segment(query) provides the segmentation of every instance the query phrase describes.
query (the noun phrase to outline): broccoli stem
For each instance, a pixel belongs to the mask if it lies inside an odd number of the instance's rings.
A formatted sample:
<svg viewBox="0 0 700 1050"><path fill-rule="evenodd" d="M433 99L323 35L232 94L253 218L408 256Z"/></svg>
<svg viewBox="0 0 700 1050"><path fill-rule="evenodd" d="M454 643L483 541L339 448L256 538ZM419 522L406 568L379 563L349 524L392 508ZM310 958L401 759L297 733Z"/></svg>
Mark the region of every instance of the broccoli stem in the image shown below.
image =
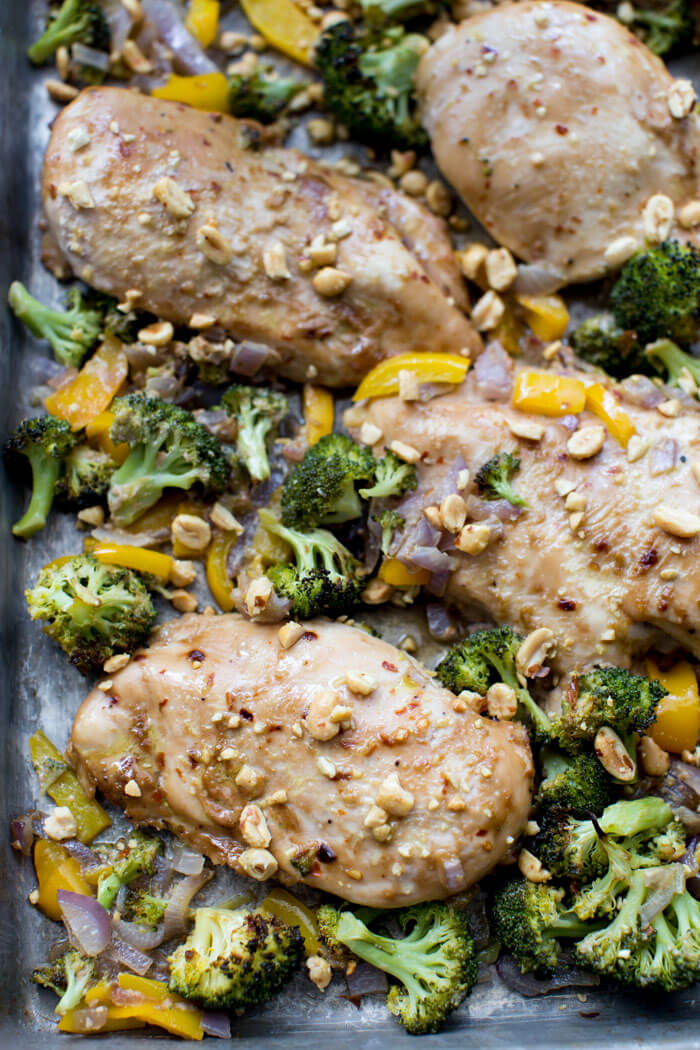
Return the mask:
<svg viewBox="0 0 700 1050"><path fill-rule="evenodd" d="M699 359L684 351L676 344L669 339L660 339L646 346L644 353L658 371L667 373L666 382L670 385L677 385L685 372L691 376L697 386L700 386L700 359Z"/></svg>
<svg viewBox="0 0 700 1050"><path fill-rule="evenodd" d="M40 448L34 447L26 450L25 454L30 463L32 474L32 493L30 502L23 516L12 528L13 535L26 539L31 537L45 526L53 502L55 487L60 475L61 461L47 454Z"/></svg>
<svg viewBox="0 0 700 1050"><path fill-rule="evenodd" d="M83 0L65 0L56 17L49 25L44 33L28 50L28 56L33 64L40 65L47 61L61 46L69 46L77 40L86 30L89 24L89 14L85 11L80 11L83 6Z"/></svg>
<svg viewBox="0 0 700 1050"><path fill-rule="evenodd" d="M57 361L66 367L79 367L87 353L98 339L101 325L99 314L84 307L80 295L76 293L74 298L68 297L72 305L68 311L60 311L47 306L31 295L19 281L13 281L8 292L8 302L16 317L25 324L34 335L49 342Z"/></svg>
<svg viewBox="0 0 700 1050"><path fill-rule="evenodd" d="M111 873L98 883L97 901L107 910L111 910L122 885L122 881L116 873Z"/></svg>
<svg viewBox="0 0 700 1050"><path fill-rule="evenodd" d="M372 931L350 911L342 912L338 922L337 933L338 939L360 958L397 978L406 988L409 995L418 998L425 993L418 976L429 965L430 957L420 940L413 942L410 935L399 940L377 934ZM436 962L439 962L439 956L436 952Z"/></svg>

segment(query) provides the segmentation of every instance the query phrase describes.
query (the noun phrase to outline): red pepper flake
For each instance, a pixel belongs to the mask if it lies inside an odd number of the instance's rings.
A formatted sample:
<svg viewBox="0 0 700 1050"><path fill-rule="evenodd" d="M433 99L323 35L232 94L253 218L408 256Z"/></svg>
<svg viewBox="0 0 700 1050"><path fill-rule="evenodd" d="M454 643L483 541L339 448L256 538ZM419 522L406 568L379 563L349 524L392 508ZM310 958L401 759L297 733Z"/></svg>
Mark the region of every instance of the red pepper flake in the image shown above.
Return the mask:
<svg viewBox="0 0 700 1050"><path fill-rule="evenodd" d="M395 665L385 659L382 663L382 666L385 670L396 673L398 669Z"/></svg>
<svg viewBox="0 0 700 1050"><path fill-rule="evenodd" d="M252 713L246 709L241 708L239 713L242 718L247 721L253 721L254 717Z"/></svg>
<svg viewBox="0 0 700 1050"><path fill-rule="evenodd" d="M205 659L205 655L201 650L196 649L188 652L188 659L193 662L203 662Z"/></svg>
<svg viewBox="0 0 700 1050"><path fill-rule="evenodd" d="M574 611L576 608L576 601L570 598L560 598L557 603L558 607L564 611Z"/></svg>
<svg viewBox="0 0 700 1050"><path fill-rule="evenodd" d="M315 631L307 630L302 635L300 640L306 641L310 641L317 640L318 636Z"/></svg>
<svg viewBox="0 0 700 1050"><path fill-rule="evenodd" d="M560 124L555 125L555 130L559 135L564 136L568 133L568 126Z"/></svg>

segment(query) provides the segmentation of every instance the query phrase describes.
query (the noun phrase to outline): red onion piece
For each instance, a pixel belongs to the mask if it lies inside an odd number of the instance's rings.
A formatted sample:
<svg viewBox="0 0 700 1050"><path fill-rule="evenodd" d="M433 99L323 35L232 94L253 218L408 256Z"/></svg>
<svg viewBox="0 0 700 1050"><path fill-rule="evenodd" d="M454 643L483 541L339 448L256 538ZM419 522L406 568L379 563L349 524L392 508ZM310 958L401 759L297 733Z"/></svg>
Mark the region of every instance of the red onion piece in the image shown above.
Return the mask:
<svg viewBox="0 0 700 1050"><path fill-rule="evenodd" d="M388 980L384 972L365 962L358 962L352 973L346 974L347 996L354 999L367 995L375 995L386 994L388 987Z"/></svg>
<svg viewBox="0 0 700 1050"><path fill-rule="evenodd" d="M145 975L151 967L152 963L152 959L146 954L124 940L117 934L113 932L112 941L111 954L124 966L141 976Z"/></svg>
<svg viewBox="0 0 700 1050"><path fill-rule="evenodd" d="M518 265L518 273L513 287L517 295L534 296L551 295L568 282L561 273L549 269L539 264L525 264Z"/></svg>
<svg viewBox="0 0 700 1050"><path fill-rule="evenodd" d="M441 598L445 593L449 579L451 574L451 570L442 570L442 571L431 573L426 589L429 593L437 598Z"/></svg>
<svg viewBox="0 0 700 1050"><path fill-rule="evenodd" d="M280 354L272 348L263 344L248 341L244 341L235 346L231 359L231 370L246 377L253 377L264 365L271 365L280 361Z"/></svg>
<svg viewBox="0 0 700 1050"><path fill-rule="evenodd" d="M666 394L654 384L648 376L640 375L632 375L622 380L617 386L617 390L624 401L639 407L650 409L655 407L666 399Z"/></svg>
<svg viewBox="0 0 700 1050"><path fill-rule="evenodd" d="M188 75L195 75L218 72L217 65L208 58L198 43L186 29L179 10L168 0L142 0L142 6L148 18L155 26L162 41L172 50L177 73Z"/></svg>
<svg viewBox="0 0 700 1050"><path fill-rule="evenodd" d="M474 379L479 395L489 401L505 402L511 399L513 384L513 361L500 344L493 342L476 360L473 370Z"/></svg>
<svg viewBox="0 0 700 1050"><path fill-rule="evenodd" d="M110 57L108 53L96 49L77 42L71 46L71 58L80 65L90 67L104 72L108 72L110 67Z"/></svg>
<svg viewBox="0 0 700 1050"><path fill-rule="evenodd" d="M80 1034L91 1034L100 1031L104 1026L107 1020L108 1014L108 1008L105 1006L96 1006L84 1009L77 1009L72 1012L71 1019L71 1030Z"/></svg>
<svg viewBox="0 0 700 1050"><path fill-rule="evenodd" d="M669 473L674 470L677 464L679 452L678 442L671 438L662 438L653 445L650 452L649 471L650 475L655 477L664 474Z"/></svg>
<svg viewBox="0 0 700 1050"><path fill-rule="evenodd" d="M104 866L104 862L102 858L85 844L76 839L62 841L61 845L79 862L83 874Z"/></svg>
<svg viewBox="0 0 700 1050"><path fill-rule="evenodd" d="M203 869L204 865L204 857L200 854L190 849L181 842L177 842L173 848L172 865L174 871L184 875L199 875Z"/></svg>
<svg viewBox="0 0 700 1050"><path fill-rule="evenodd" d="M230 1016L223 1011L203 1010L201 1020L202 1029L207 1035L220 1038L227 1039L231 1039L231 1025Z"/></svg>
<svg viewBox="0 0 700 1050"><path fill-rule="evenodd" d="M59 888L57 895L57 899L63 920L71 940L87 957L95 957L105 950L110 942L111 936L110 914L93 898Z"/></svg>
<svg viewBox="0 0 700 1050"><path fill-rule="evenodd" d="M416 546L408 557L403 551L400 559L414 567L424 569L431 573L439 573L452 570L454 566L453 560L449 555L435 547Z"/></svg>
<svg viewBox="0 0 700 1050"><path fill-rule="evenodd" d="M532 973L522 974L515 960L509 955L499 957L496 968L499 977L508 988L528 998L547 994L557 990L580 987L596 987L601 983L598 975L573 968L562 966L550 977L542 978L535 977Z"/></svg>
<svg viewBox="0 0 700 1050"><path fill-rule="evenodd" d="M443 877L446 888L451 891L461 890L465 884L465 873L461 862L457 857L442 861Z"/></svg>
<svg viewBox="0 0 700 1050"><path fill-rule="evenodd" d="M175 885L167 905L164 917L164 940L169 940L186 932L189 906L192 899L199 890L214 876L210 870L203 870L200 874L188 876Z"/></svg>
<svg viewBox="0 0 700 1050"><path fill-rule="evenodd" d="M34 833L32 819L29 817L21 817L11 822L11 844L13 848L25 856L30 856L34 839Z"/></svg>
<svg viewBox="0 0 700 1050"><path fill-rule="evenodd" d="M684 863L674 863L651 869L644 872L644 879L651 892L641 909L639 915L642 928L646 926L660 913L666 908L674 896L684 891L687 873Z"/></svg>
<svg viewBox="0 0 700 1050"><path fill-rule="evenodd" d="M140 951L145 952L151 951L162 944L164 939L163 934L164 924L162 923L155 929L136 923L129 922L119 919L113 919L113 930L127 943Z"/></svg>
<svg viewBox="0 0 700 1050"><path fill-rule="evenodd" d="M128 12L120 0L102 0L102 6L110 31L110 48L113 52L120 53L131 29L131 19Z"/></svg>
<svg viewBox="0 0 700 1050"><path fill-rule="evenodd" d="M426 617L428 629L431 637L439 641L449 641L453 639L456 633L456 628L448 611L442 603L431 603L426 606Z"/></svg>

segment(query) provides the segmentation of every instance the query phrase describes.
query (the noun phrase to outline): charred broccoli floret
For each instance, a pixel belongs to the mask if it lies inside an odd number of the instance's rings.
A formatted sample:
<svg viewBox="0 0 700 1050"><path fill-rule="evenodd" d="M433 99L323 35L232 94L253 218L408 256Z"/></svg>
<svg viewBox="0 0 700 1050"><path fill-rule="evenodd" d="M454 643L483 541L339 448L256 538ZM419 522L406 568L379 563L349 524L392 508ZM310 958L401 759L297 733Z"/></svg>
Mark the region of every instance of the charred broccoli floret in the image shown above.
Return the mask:
<svg viewBox="0 0 700 1050"><path fill-rule="evenodd" d="M650 363L644 356L635 332L620 328L610 314L603 314L589 318L581 323L570 335L569 342L579 356L614 377L621 378L633 373L647 373L650 369Z"/></svg>
<svg viewBox="0 0 700 1050"><path fill-rule="evenodd" d="M99 669L108 658L118 653L131 652L144 642L155 619L156 612L148 591L138 575L129 569L101 564L91 555L78 555L61 564L51 563L43 568L34 587L25 592L31 619L47 621L45 631L67 654L74 665L84 674Z"/></svg>
<svg viewBox="0 0 700 1050"><path fill-rule="evenodd" d="M320 614L336 616L346 613L359 603L365 580L358 574L359 566L353 556L329 531L314 529L304 532L287 528L279 522L269 510L260 510L259 519L264 528L287 542L292 549L294 563L280 563L268 569L267 574L274 585L277 594L292 601L292 613L302 619L309 619Z"/></svg>
<svg viewBox="0 0 700 1050"><path fill-rule="evenodd" d="M398 497L416 488L418 481L416 467L400 459L393 451L389 450L376 463L374 482L371 487L362 488L358 491L364 499Z"/></svg>
<svg viewBox="0 0 700 1050"><path fill-rule="evenodd" d="M616 794L615 784L592 752L584 752L571 756L550 748L543 748L540 754L540 766L544 774L535 801L538 806L544 808L552 806L577 814L588 813L599 814L612 802Z"/></svg>
<svg viewBox="0 0 700 1050"><path fill-rule="evenodd" d="M20 282L16 281L11 284L8 295L8 302L17 318L25 324L34 335L49 342L57 361L66 367L79 367L88 353L96 344L102 331L102 318L99 312L91 308L83 297L79 288L73 287L67 295L68 310L61 311L48 307L32 296Z"/></svg>
<svg viewBox="0 0 700 1050"><path fill-rule="evenodd" d="M577 878L593 878L603 873L607 866L607 855L601 843L598 828L592 820L578 820L562 809L552 808L546 811L541 821L540 832L527 844L530 850L553 875Z"/></svg>
<svg viewBox="0 0 700 1050"><path fill-rule="evenodd" d="M35 983L43 987L51 989L60 997L54 1011L61 1016L78 1006L90 986L97 983L98 977L94 960L82 956L77 950L69 949L52 962L35 968L32 976Z"/></svg>
<svg viewBox="0 0 700 1050"><path fill-rule="evenodd" d="M237 74L229 78L229 86L228 97L230 112L237 117L254 119L264 123L274 121L280 113L296 94L303 88L304 84L296 79L275 75L274 67L258 67L249 75Z"/></svg>
<svg viewBox="0 0 700 1050"><path fill-rule="evenodd" d="M68 423L50 415L23 420L6 444L6 452L11 461L19 456L27 458L32 476L32 495L25 513L12 529L14 535L23 538L29 538L44 527L54 499L57 483L61 475L66 457L75 444L77 439Z"/></svg>
<svg viewBox="0 0 700 1050"><path fill-rule="evenodd" d="M505 499L514 506L528 508L528 503L512 488L511 479L520 468L520 458L511 453L499 453L486 462L478 471L475 478L476 483L482 497L487 500Z"/></svg>
<svg viewBox="0 0 700 1050"><path fill-rule="evenodd" d="M326 904L319 911L319 928L331 951L337 955L338 945L342 945L355 955L392 976L400 983L392 985L387 998L388 1007L412 1035L438 1031L447 1017L470 993L478 975L473 942L465 914L444 903L434 902L414 906L397 912L399 924L405 935L399 939L376 933L360 918L360 914L366 915L371 923L378 914L369 910L356 914L350 911L339 911Z"/></svg>
<svg viewBox="0 0 700 1050"><path fill-rule="evenodd" d="M520 876L514 876L499 887L495 894L492 910L496 935L504 946L515 958L522 972L536 971L549 974L556 968L561 948L559 941L565 939L580 939L592 928L563 905L564 890L547 884L531 882Z"/></svg>
<svg viewBox="0 0 700 1050"><path fill-rule="evenodd" d="M691 244L668 240L657 246L639 252L625 263L610 295L610 304L616 323L620 328L636 332L640 343L644 345L660 339L670 339L683 347L690 345L697 336L700 317L700 254Z"/></svg>
<svg viewBox="0 0 700 1050"><path fill-rule="evenodd" d="M291 471L284 483L281 496L282 519L286 526L297 529L307 529L322 525L345 522L360 516L362 509L361 501L355 488L355 482L373 480L375 471L375 461L370 449L357 444L345 435L334 433L323 437L305 453L303 460Z"/></svg>
<svg viewBox="0 0 700 1050"><path fill-rule="evenodd" d="M690 0L638 0L633 4L620 5L616 0L597 0L592 6L613 15L643 41L647 47L661 57L682 49L692 43L694 25Z"/></svg>
<svg viewBox="0 0 700 1050"><path fill-rule="evenodd" d="M222 403L227 412L236 420L238 428L236 443L238 453L252 479L259 482L270 477L270 466L267 448L267 442L271 434L288 412L288 402L284 395L266 388L234 384L222 395Z"/></svg>
<svg viewBox="0 0 700 1050"><path fill-rule="evenodd" d="M168 903L167 898L156 895L147 890L136 890L132 888L127 896L122 913L122 917L125 921L132 922L153 929L157 928L163 920Z"/></svg>
<svg viewBox="0 0 700 1050"><path fill-rule="evenodd" d="M57 497L72 506L82 507L96 503L104 499L108 491L112 476L118 465L108 454L98 449L94 449L86 445L79 445L72 449L65 458L63 473L56 485Z"/></svg>
<svg viewBox="0 0 700 1050"><path fill-rule="evenodd" d="M515 691L521 711L530 721L537 735L545 740L550 737L552 725L550 719L520 682L516 668L516 656L523 639L509 627L480 630L451 648L436 670L442 684L456 694L464 690L485 694L492 683L503 682Z"/></svg>
<svg viewBox="0 0 700 1050"><path fill-rule="evenodd" d="M371 517L381 526L382 534L380 546L383 554L387 555L389 551L395 531L399 531L403 529L405 525L405 519L395 509L385 508L379 513Z"/></svg>
<svg viewBox="0 0 700 1050"><path fill-rule="evenodd" d="M152 876L155 872L155 860L162 848L162 841L156 837L149 837L136 828L127 840L115 843L101 843L95 847L100 856L109 864L111 870L102 874L98 880L97 900L105 909L110 910L122 886L127 886L141 876Z"/></svg>
<svg viewBox="0 0 700 1050"><path fill-rule="evenodd" d="M616 667L597 667L575 678L564 696L561 715L556 722L556 734L561 747L574 752L579 751L594 739L599 729L609 725L625 742L635 733L643 732L655 721L657 704L667 694L661 683ZM634 749L631 743L629 750L633 756Z"/></svg>
<svg viewBox="0 0 700 1050"><path fill-rule="evenodd" d="M108 503L113 521L120 526L129 525L158 500L166 488L189 489L196 484L201 486L207 495L216 495L226 487L230 471L226 458L217 440L187 411L175 405L139 394L130 394L113 401L114 420L109 433L115 444L126 443L131 447L125 462L113 473L108 494Z"/></svg>
<svg viewBox="0 0 700 1050"><path fill-rule="evenodd" d="M45 62L62 46L68 47L79 42L96 50L109 51L110 45L110 30L105 14L100 4L89 0L64 0L55 17L51 19L46 30L27 52L32 63L39 65Z"/></svg>
<svg viewBox="0 0 700 1050"><path fill-rule="evenodd" d="M323 80L325 101L328 108L358 139L384 151L391 148L426 149L428 138L417 117L414 89L414 74L427 40L418 34L405 34L400 26L383 31L342 21L331 26L321 33L315 52L315 65Z"/></svg>
<svg viewBox="0 0 700 1050"><path fill-rule="evenodd" d="M300 965L304 954L303 941L298 927L286 925L276 918L252 911L208 907L196 909L194 928L189 937L168 959L170 974L169 989L206 1007L243 1010L265 1001L277 993L291 978Z"/></svg>
<svg viewBox="0 0 700 1050"><path fill-rule="evenodd" d="M102 332L113 335L122 342L130 344L137 341L139 330L154 321L153 314L131 310L120 309L118 299L89 287L83 294L83 301L88 309L100 315Z"/></svg>
<svg viewBox="0 0 700 1050"><path fill-rule="evenodd" d="M404 23L421 16L428 16L437 14L441 7L440 0L360 0L361 7L369 20L376 23Z"/></svg>

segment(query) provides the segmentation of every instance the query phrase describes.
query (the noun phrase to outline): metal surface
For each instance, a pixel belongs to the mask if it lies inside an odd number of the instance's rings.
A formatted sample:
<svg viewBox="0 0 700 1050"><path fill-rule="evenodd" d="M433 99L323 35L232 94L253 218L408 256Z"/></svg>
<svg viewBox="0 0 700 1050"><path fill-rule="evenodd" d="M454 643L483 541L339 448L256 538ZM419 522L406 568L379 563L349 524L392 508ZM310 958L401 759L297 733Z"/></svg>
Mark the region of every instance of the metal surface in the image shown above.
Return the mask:
<svg viewBox="0 0 700 1050"><path fill-rule="evenodd" d="M10 524L16 515L17 497L5 478L0 486L0 652L2 660L0 687L0 821L0 1046L33 1050L53 1046L124 1050L172 1040L163 1034L124 1033L95 1038L60 1036L55 1030L52 996L37 989L28 978L32 965L41 960L58 931L26 902L33 883L31 864L12 854L6 829L9 817L35 805L38 787L29 764L27 738L39 726L61 743L67 738L73 714L86 691L85 682L59 655L35 624L29 625L22 597L23 589L50 556L79 548L70 517L56 514L45 534L26 545L11 539ZM398 1050L403 1047L461 1048L466 1045L483 1050L511 1047L557 1050L598 1046L686 1050L700 1046L694 1023L698 993L695 989L678 996L655 999L651 995L589 992L585 997L567 992L532 1001L508 992L494 973L490 981L479 986L445 1031L418 1044L389 1017L381 1001L365 1000L360 1011L332 988L322 997L302 974L287 992L266 1009L233 1024L237 1046L269 1050L332 1045L339 1050ZM4 83L0 128L2 146L0 232L0 302L4 303L11 278L26 280L35 294L59 298L55 283L40 267L37 221L40 165L55 107L48 102L40 75L33 72L25 58L26 43L37 31L45 3L7 0L0 7L0 57ZM47 350L25 337L4 308L0 310L0 438L29 410L29 391L37 381L37 365ZM426 635L419 621L411 632Z"/></svg>

